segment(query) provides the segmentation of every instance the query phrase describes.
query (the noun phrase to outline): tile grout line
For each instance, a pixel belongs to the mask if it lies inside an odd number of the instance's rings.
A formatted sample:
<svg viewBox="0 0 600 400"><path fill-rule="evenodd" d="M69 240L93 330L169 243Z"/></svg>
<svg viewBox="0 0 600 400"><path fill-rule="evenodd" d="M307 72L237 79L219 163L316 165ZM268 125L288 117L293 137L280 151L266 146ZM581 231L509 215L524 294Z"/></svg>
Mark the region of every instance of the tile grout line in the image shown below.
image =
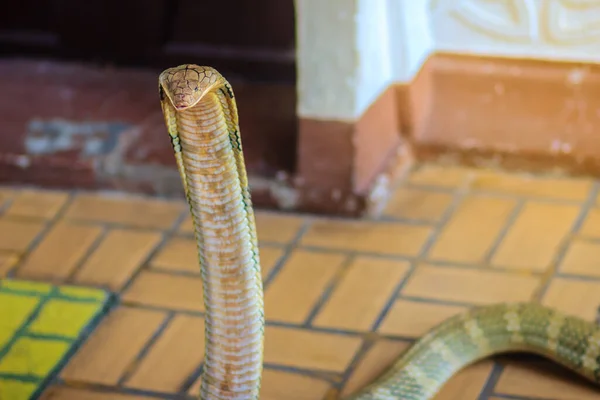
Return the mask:
<svg viewBox="0 0 600 400"><path fill-rule="evenodd" d="M53 287L50 292L43 294L39 293L35 296L38 301L36 305L27 317L19 327L15 330L13 335L11 338L4 346L0 347L0 361L8 353L10 349L14 344L25 332L31 324L39 315L47 302L51 299L53 294L59 290L55 287Z"/></svg>
<svg viewBox="0 0 600 400"><path fill-rule="evenodd" d="M543 274L539 285L532 297L536 302L542 302L548 288L554 277L558 276L560 273L559 269L570 246L573 238L580 229L594 205L600 191L600 186L598 182L594 182L587 199L581 206L578 214L570 229L565 235L551 263Z"/></svg>
<svg viewBox="0 0 600 400"><path fill-rule="evenodd" d="M76 196L101 197L110 200L118 200L129 199L133 201L147 202L162 203L162 204L169 203L178 203L182 204L186 202L183 192L181 192L181 197L176 196L174 197L169 197L160 195L156 195L140 192L128 192L116 189L103 187L98 188L77 187L70 189Z"/></svg>
<svg viewBox="0 0 600 400"><path fill-rule="evenodd" d="M144 259L131 274L124 284L122 285L120 289L113 291L118 294L120 303L122 294L126 292L131 286L135 280L144 270L149 269L149 265L152 260L171 238L175 237L181 223L187 218L189 211L186 209L185 211L181 211L180 215L175 219L170 228L161 231L161 239L149 250L147 255Z"/></svg>
<svg viewBox="0 0 600 400"><path fill-rule="evenodd" d="M265 326L279 327L302 331L338 335L355 337L364 335L368 332L357 330L350 330L341 328L314 326L308 327L300 323L295 323L273 320L268 320ZM200 311L196 311L166 308L153 306L149 306L137 303L125 302L120 304L128 307L164 313L169 313L174 312L178 315L184 315L192 317L204 318L205 313ZM394 340L407 341L412 342L416 338L412 337L399 335L374 333L378 336ZM420 301L426 302L427 298Z"/></svg>
<svg viewBox="0 0 600 400"><path fill-rule="evenodd" d="M360 364L366 356L369 351L373 348L375 344L377 339L373 337L366 336L362 338L362 342L360 348L356 352L346 367L344 372L342 373L342 377L338 385L336 386L340 393L344 390L350 379ZM375 380L379 378L380 377L376 377Z"/></svg>
<svg viewBox="0 0 600 400"><path fill-rule="evenodd" d="M114 222L110 222L99 219L89 219L75 218L69 217L71 218L65 218L64 221L71 224L82 226L100 226L105 227L109 229L119 229L132 231L147 232L152 232L156 233L163 232L167 230L171 229L171 227L163 228L165 227L159 227L134 225L126 223ZM185 236L183 233L177 236Z"/></svg>
<svg viewBox="0 0 600 400"><path fill-rule="evenodd" d="M419 255L415 256L391 254L387 254L368 252L354 252L350 250L340 249L335 249L312 246L301 246L297 249L328 254L332 254L349 255L354 254L359 257L367 257L395 261L399 261L414 262L419 260ZM425 259L426 263L441 267L468 269L484 269L485 265L473 263L474 264L457 262L451 260L437 259ZM501 273L517 273L500 266L493 269L489 269L487 270ZM543 273L536 271L530 271L534 275L540 275Z"/></svg>
<svg viewBox="0 0 600 400"><path fill-rule="evenodd" d="M555 279L556 278L566 278L564 279L583 281L591 283L600 283L600 276L582 275L567 273L563 273L559 271L554 274Z"/></svg>
<svg viewBox="0 0 600 400"><path fill-rule="evenodd" d="M60 220L62 220L68 209L74 200L74 196L72 191L67 191L68 195L65 201L57 211L53 217L47 220L42 218L43 226L40 231L29 244L25 250L17 253L25 256L19 256L18 260L9 270L6 275L9 278L14 279L18 270L46 237L49 232L53 229ZM28 218L31 220L39 221L39 218Z"/></svg>
<svg viewBox="0 0 600 400"><path fill-rule="evenodd" d="M347 250L334 250L320 247L308 246L301 246L294 249L318 253L329 254L336 254L344 256L354 255L357 257L368 257L382 260L411 262L417 261L418 257L389 254L374 253L366 252L355 252ZM450 260L436 259L427 259L426 263L439 267L450 268L482 270L490 266L487 264L472 264L456 262ZM151 270L163 274L178 276L198 277L199 273L190 271L169 269L164 267L152 267ZM501 274L519 274L519 270L513 270L500 265L486 270L490 272ZM600 280L600 276L597 277L593 276L573 274L561 274L569 277L596 280ZM600 238L596 239L591 239L583 238L582 240L600 244ZM536 271L527 271L534 276L541 276L544 272ZM269 243L265 246L282 250L283 246L276 247ZM284 255L283 253L280 258Z"/></svg>
<svg viewBox="0 0 600 400"><path fill-rule="evenodd" d="M354 263L356 257L353 253L345 256L345 258L339 266L337 271L327 284L317 300L313 305L305 320L301 325L310 328L318 314L324 307L332 295L343 279L351 265Z"/></svg>
<svg viewBox="0 0 600 400"><path fill-rule="evenodd" d="M95 225L100 228L100 232L96 238L92 242L88 249L84 253L64 279L66 283L74 284L76 279L77 274L82 270L84 266L91 257L98 249L107 236L110 231L110 229L105 226L99 225Z"/></svg>
<svg viewBox="0 0 600 400"><path fill-rule="evenodd" d="M264 363L264 369L285 372L304 376L323 381L333 385L336 384L339 376L339 373L323 370L314 370L291 366L275 364L271 363Z"/></svg>
<svg viewBox="0 0 600 400"><path fill-rule="evenodd" d="M518 194L507 191L496 191L488 189L483 189L471 188L470 193L475 196L489 197L503 199L518 199L526 201L530 201L546 203L569 205L580 205L587 201L587 197L577 200L578 199L568 199L543 195L536 195ZM418 189L434 193L443 193L450 194L454 192L457 188L445 187L440 187L433 185L427 185L411 183L404 187L411 189Z"/></svg>
<svg viewBox="0 0 600 400"><path fill-rule="evenodd" d="M494 393L493 396L498 399L515 400L561 400L559 399L536 397L531 397L519 395L502 394L498 393ZM492 398L490 397L491 398L481 399L477 399L480 400L488 400Z"/></svg>
<svg viewBox="0 0 600 400"><path fill-rule="evenodd" d="M600 236L590 236L584 235L578 232L576 236L576 238L579 242L580 241L592 244L596 244L596 245L600 244Z"/></svg>
<svg viewBox="0 0 600 400"><path fill-rule="evenodd" d="M204 366L204 360L202 360L200 364L184 379L178 390L178 393L187 394L192 387L201 376L203 372Z"/></svg>
<svg viewBox="0 0 600 400"><path fill-rule="evenodd" d="M281 255L275 265L271 270L268 275L263 281L263 292L266 291L272 282L283 268L291 256L295 249L300 248L299 243L304 235L308 230L312 223L312 219L307 218L303 220L302 224L290 242L286 244ZM256 233L260 236L260 231ZM259 251L260 254L260 248Z"/></svg>
<svg viewBox="0 0 600 400"><path fill-rule="evenodd" d="M438 299L429 297L407 296L405 295L398 298L399 299L405 300L413 302L434 305L439 305L453 307L473 307L477 305L483 305L475 301L469 302L465 302L452 300L448 300Z"/></svg>
<svg viewBox="0 0 600 400"><path fill-rule="evenodd" d="M168 230L154 230L129 226L120 224L118 225L107 223L83 222L80 220L65 220L76 225L99 227L101 230L100 234L94 240L73 269L67 276L64 281L65 283L83 286L88 286L97 287L97 286L76 282L76 277L77 275L89 260L92 255L97 251L110 232L120 229L120 230L159 233L163 236L155 246L149 252L150 255L154 254L156 247L160 247L163 243L164 235ZM116 292L112 288L103 286L102 289L112 292ZM144 267L143 266L146 261L145 259L138 268Z"/></svg>
<svg viewBox="0 0 600 400"><path fill-rule="evenodd" d="M494 389L500 378L504 370L504 366L496 360L494 360L492 369L485 382L481 390L477 400L488 400L494 393Z"/></svg>
<svg viewBox="0 0 600 400"><path fill-rule="evenodd" d="M508 266L496 265L492 267L489 263L479 264L475 264L456 262L451 260L437 259L427 259L426 263L439 267L475 270L485 270L488 272L511 275L513 274L520 275L523 270L509 268ZM419 260L418 255L417 257L401 255L366 252L353 252L349 250L344 250L330 249L321 247L309 246L301 246L296 249L327 254L334 254L347 255L354 254L358 257L366 257L394 261L414 262ZM564 276L571 277L575 279L587 279L595 281L600 281L600 276L571 274L565 274L558 272L555 276ZM596 238L589 238L585 237L580 239L600 245L600 237ZM533 270L528 270L527 273L533 276L542 276L545 272ZM169 271L169 273L177 274L186 272Z"/></svg>
<svg viewBox="0 0 600 400"><path fill-rule="evenodd" d="M135 357L129 363L125 369L125 371L116 383L116 387L124 389L126 381L130 379L154 345L160 338L164 332L170 325L176 314L176 311L172 311L166 315L155 331Z"/></svg>
<svg viewBox="0 0 600 400"><path fill-rule="evenodd" d="M325 333L340 334L357 335L364 334L366 331L358 330L353 330L331 327L324 327L312 325L308 327L301 323L300 324L277 320L269 319L266 324L272 326L279 326L297 329L307 329ZM127 301L119 303L126 306L167 313L175 311L183 315L195 316L200 317L204 317L205 313L201 311L197 311L186 309L176 309L169 307L164 307L133 301ZM478 303L471 302L463 302L448 300L444 300L426 297L406 296L402 296L401 298L408 301L436 305L463 307L472 307ZM411 340L415 338L391 335L381 335L406 340ZM586 279L586 277L575 277L578 279ZM565 276L571 278L575 278L572 276ZM600 280L594 280L596 283Z"/></svg>
<svg viewBox="0 0 600 400"><path fill-rule="evenodd" d="M4 286L1 285L2 281L0 279L0 293L13 294L11 295L34 297L44 293L33 290L28 290L16 289ZM53 299L62 300L74 303L78 303L91 304L96 303L98 300L94 298L79 298L73 297L64 294L59 292L53 296ZM66 286L73 286L71 285L55 284L44 282L35 282L45 284L49 287L54 287L55 285L59 289L63 288Z"/></svg>
<svg viewBox="0 0 600 400"><path fill-rule="evenodd" d="M327 382L333 386L337 383L335 378L338 374L333 372L320 370L314 370L285 365L263 362L263 369L279 371L300 375ZM200 377L203 371L203 364L185 379L183 384L179 387L178 394L187 394L188 392Z"/></svg>
<svg viewBox="0 0 600 400"><path fill-rule="evenodd" d="M0 373L0 381L16 381L22 383L28 383L36 385L40 385L43 380L37 376L32 374L24 375L19 374L15 373L6 373L2 372L4 373Z"/></svg>
<svg viewBox="0 0 600 400"><path fill-rule="evenodd" d="M392 217L384 215L375 219L365 219L361 221L376 223L380 223L399 224L408 226L412 226L435 227L435 221L419 219L412 219L404 217L400 218L401 217Z"/></svg>
<svg viewBox="0 0 600 400"><path fill-rule="evenodd" d="M484 258L483 265L487 269L492 268L492 263L493 257L512 228L515 224L519 217L522 213L527 201L523 199L518 199L515 204L513 209L505 221L504 225L497 235L496 239L493 242Z"/></svg>

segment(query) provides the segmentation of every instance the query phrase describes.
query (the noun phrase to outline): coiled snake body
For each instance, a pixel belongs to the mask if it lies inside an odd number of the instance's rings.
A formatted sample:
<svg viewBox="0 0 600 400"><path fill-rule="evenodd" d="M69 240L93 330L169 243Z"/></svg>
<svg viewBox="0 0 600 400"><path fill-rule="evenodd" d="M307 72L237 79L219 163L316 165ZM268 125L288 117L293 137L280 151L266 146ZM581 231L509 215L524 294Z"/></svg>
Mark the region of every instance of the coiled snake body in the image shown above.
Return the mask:
<svg viewBox="0 0 600 400"><path fill-rule="evenodd" d="M236 399L250 400L259 398L262 369L264 333L264 311L261 272L255 224L239 130L237 108L232 88L223 76L212 68L193 65L184 65L165 70L158 79L161 105L193 221L204 288L206 338L204 370L199 398L206 400ZM600 327L595 324L534 303L517 303L479 307L453 317L434 328L407 351L378 380L349 398L356 400L394 399L421 400L431 399L451 376L465 366L479 359L504 352L524 351L539 354L557 362L593 382L600 383Z"/></svg>

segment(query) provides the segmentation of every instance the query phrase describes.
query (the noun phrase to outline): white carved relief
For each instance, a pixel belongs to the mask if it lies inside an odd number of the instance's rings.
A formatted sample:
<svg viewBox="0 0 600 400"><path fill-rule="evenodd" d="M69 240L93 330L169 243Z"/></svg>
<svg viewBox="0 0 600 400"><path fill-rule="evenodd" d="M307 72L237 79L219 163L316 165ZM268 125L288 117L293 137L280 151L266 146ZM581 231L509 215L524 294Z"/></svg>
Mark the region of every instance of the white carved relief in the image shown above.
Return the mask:
<svg viewBox="0 0 600 400"><path fill-rule="evenodd" d="M444 11L451 17L455 19L465 26L476 32L504 41L513 42L529 42L536 36L537 24L535 0L468 0L448 1L439 0L431 2L431 10L438 14Z"/></svg>
<svg viewBox="0 0 600 400"><path fill-rule="evenodd" d="M600 0L431 0L427 3L436 49L448 51L572 60L591 61L600 61Z"/></svg>
<svg viewBox="0 0 600 400"><path fill-rule="evenodd" d="M555 1L543 1L540 5L540 29L543 36L548 42L559 45L574 45L596 43L600 43L600 1L596 0L559 0Z"/></svg>

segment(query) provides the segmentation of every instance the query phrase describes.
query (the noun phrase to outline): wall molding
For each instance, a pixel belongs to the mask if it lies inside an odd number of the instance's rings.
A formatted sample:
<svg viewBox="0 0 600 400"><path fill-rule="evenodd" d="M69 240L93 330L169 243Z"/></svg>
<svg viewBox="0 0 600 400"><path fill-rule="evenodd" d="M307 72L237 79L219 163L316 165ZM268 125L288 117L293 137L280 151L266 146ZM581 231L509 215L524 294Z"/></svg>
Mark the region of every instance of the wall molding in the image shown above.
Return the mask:
<svg viewBox="0 0 600 400"><path fill-rule="evenodd" d="M597 95L600 89L600 65L596 64L462 55L447 53L434 53L427 60L411 82L392 84L356 124L337 125L334 121L313 122L301 119L300 131L299 175L307 185L299 190L301 194L298 209L352 216L377 213L394 183L390 170L405 171L413 162L432 161L443 164L491 167L534 172L600 176L600 99ZM337 192L337 201L333 202L329 195L337 188L345 189ZM311 190L321 194L309 202ZM345 206L348 202L358 206L352 209ZM398 132L398 139L392 138L392 132Z"/></svg>
<svg viewBox="0 0 600 400"><path fill-rule="evenodd" d="M544 171L557 171L570 174L600 175L600 100L597 95L600 84L600 65L592 63L520 59L497 57L467 56L447 53L436 53L429 58L408 89L400 84L397 90L407 109L399 111L404 119L404 136L413 148L418 159L444 159L472 165L497 165L505 168Z"/></svg>

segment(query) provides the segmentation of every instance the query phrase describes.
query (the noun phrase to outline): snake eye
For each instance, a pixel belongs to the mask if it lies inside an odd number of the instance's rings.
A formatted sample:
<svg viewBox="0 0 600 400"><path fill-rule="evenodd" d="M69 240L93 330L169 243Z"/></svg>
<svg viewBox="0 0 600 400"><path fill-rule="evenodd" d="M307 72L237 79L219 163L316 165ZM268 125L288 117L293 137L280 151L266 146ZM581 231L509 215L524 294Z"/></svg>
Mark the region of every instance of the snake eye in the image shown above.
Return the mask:
<svg viewBox="0 0 600 400"><path fill-rule="evenodd" d="M165 94L164 96L164 91L162 85L159 85L159 97L161 101L164 100Z"/></svg>

